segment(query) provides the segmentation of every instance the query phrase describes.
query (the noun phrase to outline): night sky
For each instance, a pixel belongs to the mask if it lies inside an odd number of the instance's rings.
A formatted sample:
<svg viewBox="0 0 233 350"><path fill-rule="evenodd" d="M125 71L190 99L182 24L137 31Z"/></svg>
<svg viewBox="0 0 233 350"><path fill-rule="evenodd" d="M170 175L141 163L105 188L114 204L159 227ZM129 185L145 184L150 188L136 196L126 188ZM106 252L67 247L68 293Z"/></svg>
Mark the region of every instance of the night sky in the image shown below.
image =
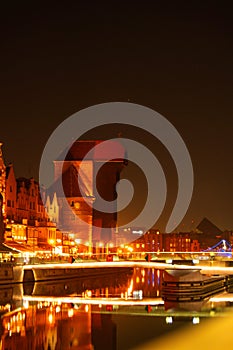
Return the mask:
<svg viewBox="0 0 233 350"><path fill-rule="evenodd" d="M233 80L232 11L227 1L172 1L168 2L150 1L77 1L43 4L36 2L12 2L1 6L0 34L1 38L1 82L0 87L1 105L1 139L4 144L3 150L6 163L13 162L16 176L38 177L39 161L46 142L53 130L65 119L79 110L95 104L114 101L130 102L139 104L152 108L168 119L176 128L183 138L189 150L193 162L195 181L193 199L186 216L180 226L180 230L189 230L195 227L205 215L222 229L233 229L233 123L232 106ZM125 138L134 132L116 127L108 136L115 137L120 130ZM161 150L161 160L165 173L170 173L170 164L166 170L167 159ZM88 135L96 138L106 137L105 130ZM157 225L162 229L166 220L166 213ZM170 184L170 194L174 197L173 175ZM151 147L155 151L156 140Z"/></svg>

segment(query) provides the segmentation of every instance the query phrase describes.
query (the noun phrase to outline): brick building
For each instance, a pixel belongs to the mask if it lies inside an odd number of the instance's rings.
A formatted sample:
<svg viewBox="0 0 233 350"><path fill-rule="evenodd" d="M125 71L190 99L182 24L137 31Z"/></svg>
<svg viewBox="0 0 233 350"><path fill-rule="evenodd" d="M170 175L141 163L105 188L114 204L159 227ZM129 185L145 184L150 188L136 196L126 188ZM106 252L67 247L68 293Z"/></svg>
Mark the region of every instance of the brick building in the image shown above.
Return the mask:
<svg viewBox="0 0 233 350"><path fill-rule="evenodd" d="M151 229L142 236L138 238L130 244L130 245L135 253L144 251L145 252L158 252L163 250L163 236L160 232L160 231L155 229Z"/></svg>
<svg viewBox="0 0 233 350"><path fill-rule="evenodd" d="M3 198L3 212L5 224L5 240L9 246L19 248L26 244L27 244L34 248L41 247L49 247L49 242L53 241L56 245L56 225L51 220L46 211L42 201L38 182L33 179L21 178L16 179L12 163L5 167L5 165L1 149L0 147L0 192ZM17 242L22 245L17 246Z"/></svg>
<svg viewBox="0 0 233 350"><path fill-rule="evenodd" d="M117 207L114 213L109 213L95 209L93 202L98 208L99 199L97 191L99 192L101 197L110 202L116 199L116 184L120 177L120 173L124 165L124 150L121 144L115 141L108 141L107 147L100 140L92 141L77 141L68 149L63 152L58 159L54 161L54 183L48 191L48 196L56 196L59 208L59 227L63 231L67 231L74 235L77 240L83 244L87 243L91 246L95 246L99 241L112 241L117 223ZM69 207L65 204L69 202ZM105 228L104 234L102 228ZM61 181L63 189L61 189Z"/></svg>

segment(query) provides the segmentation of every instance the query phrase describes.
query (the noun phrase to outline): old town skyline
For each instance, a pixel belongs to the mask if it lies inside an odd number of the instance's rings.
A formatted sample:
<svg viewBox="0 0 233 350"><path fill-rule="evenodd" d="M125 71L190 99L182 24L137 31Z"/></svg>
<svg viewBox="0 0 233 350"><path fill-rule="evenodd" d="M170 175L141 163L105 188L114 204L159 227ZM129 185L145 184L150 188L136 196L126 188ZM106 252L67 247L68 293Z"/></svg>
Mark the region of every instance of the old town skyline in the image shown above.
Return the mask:
<svg viewBox="0 0 233 350"><path fill-rule="evenodd" d="M232 176L232 28L231 12L226 6L210 2L189 4L173 5L167 9L166 5L149 3L143 5L136 1L132 7L129 2L115 6L105 3L102 6L76 3L68 7L58 4L56 9L47 4L45 9L38 7L37 11L20 3L12 8L6 3L3 8L4 16L1 26L3 36L1 62L2 71L1 78L1 106L2 124L1 139L4 143L4 151L6 163L13 162L17 176L33 177L37 179L40 159L45 143L55 128L70 115L86 107L100 103L112 101L127 101L147 106L159 112L171 122L180 133L188 148L193 163L195 180L193 198L189 209L179 229L190 230L201 220L203 213L222 229L233 228L232 209L233 183ZM111 130L96 130L89 133L89 139L103 139L116 136L120 131L126 137L133 137L142 142L146 141L145 134L117 126ZM160 159L167 176L174 171L168 157L157 142L148 138L147 146L156 152L162 153ZM161 227L165 224L174 199L176 185L171 177L171 187L168 200L168 209L161 221Z"/></svg>

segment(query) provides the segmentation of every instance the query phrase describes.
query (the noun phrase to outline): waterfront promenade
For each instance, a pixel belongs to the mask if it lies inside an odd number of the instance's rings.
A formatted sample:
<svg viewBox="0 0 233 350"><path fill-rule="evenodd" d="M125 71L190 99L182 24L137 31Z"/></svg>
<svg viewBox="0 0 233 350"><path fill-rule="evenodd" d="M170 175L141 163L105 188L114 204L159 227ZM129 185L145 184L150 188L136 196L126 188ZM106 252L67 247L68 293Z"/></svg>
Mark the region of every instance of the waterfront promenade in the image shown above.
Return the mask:
<svg viewBox="0 0 233 350"><path fill-rule="evenodd" d="M53 280L65 278L66 279L74 277L87 277L90 275L109 273L112 271L117 272L116 270L122 271L122 270L138 268L163 270L166 271L177 271L176 274L192 273L196 271L201 276L233 276L233 266L228 266L229 261L225 263L224 267L224 262L212 261L206 261L191 265L184 260L178 263L172 263L153 261L131 261L127 260L115 261L92 261L84 260L81 262L70 263L66 262L61 263L57 262L49 263L25 264L19 265L8 263L2 263L0 271L0 284L3 285L3 284L40 281Z"/></svg>
<svg viewBox="0 0 233 350"><path fill-rule="evenodd" d="M203 274L212 274L229 275L227 274L233 275L233 266L219 266L209 261L209 265L205 264L194 265L190 266L185 264L185 260L183 264L174 264L158 262L134 261L126 261L104 262L106 261L100 262L95 262L89 261L91 262L79 262L71 264L72 263L55 263L37 264L33 264L23 265L23 270L29 270L34 269L32 270L53 269L59 269L63 268L67 269L88 268L103 268L114 267L147 268L153 268L163 270L199 270Z"/></svg>

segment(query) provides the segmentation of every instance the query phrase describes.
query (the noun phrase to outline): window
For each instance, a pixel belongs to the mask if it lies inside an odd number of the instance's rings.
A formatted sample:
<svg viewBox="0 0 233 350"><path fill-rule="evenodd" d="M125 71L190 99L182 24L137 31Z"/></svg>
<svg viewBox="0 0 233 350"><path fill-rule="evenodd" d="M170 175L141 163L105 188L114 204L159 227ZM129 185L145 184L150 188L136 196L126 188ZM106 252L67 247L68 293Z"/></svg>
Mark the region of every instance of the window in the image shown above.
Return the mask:
<svg viewBox="0 0 233 350"><path fill-rule="evenodd" d="M10 186L10 192L12 192L12 186Z"/></svg>
<svg viewBox="0 0 233 350"><path fill-rule="evenodd" d="M7 207L11 207L11 200L7 200Z"/></svg>

